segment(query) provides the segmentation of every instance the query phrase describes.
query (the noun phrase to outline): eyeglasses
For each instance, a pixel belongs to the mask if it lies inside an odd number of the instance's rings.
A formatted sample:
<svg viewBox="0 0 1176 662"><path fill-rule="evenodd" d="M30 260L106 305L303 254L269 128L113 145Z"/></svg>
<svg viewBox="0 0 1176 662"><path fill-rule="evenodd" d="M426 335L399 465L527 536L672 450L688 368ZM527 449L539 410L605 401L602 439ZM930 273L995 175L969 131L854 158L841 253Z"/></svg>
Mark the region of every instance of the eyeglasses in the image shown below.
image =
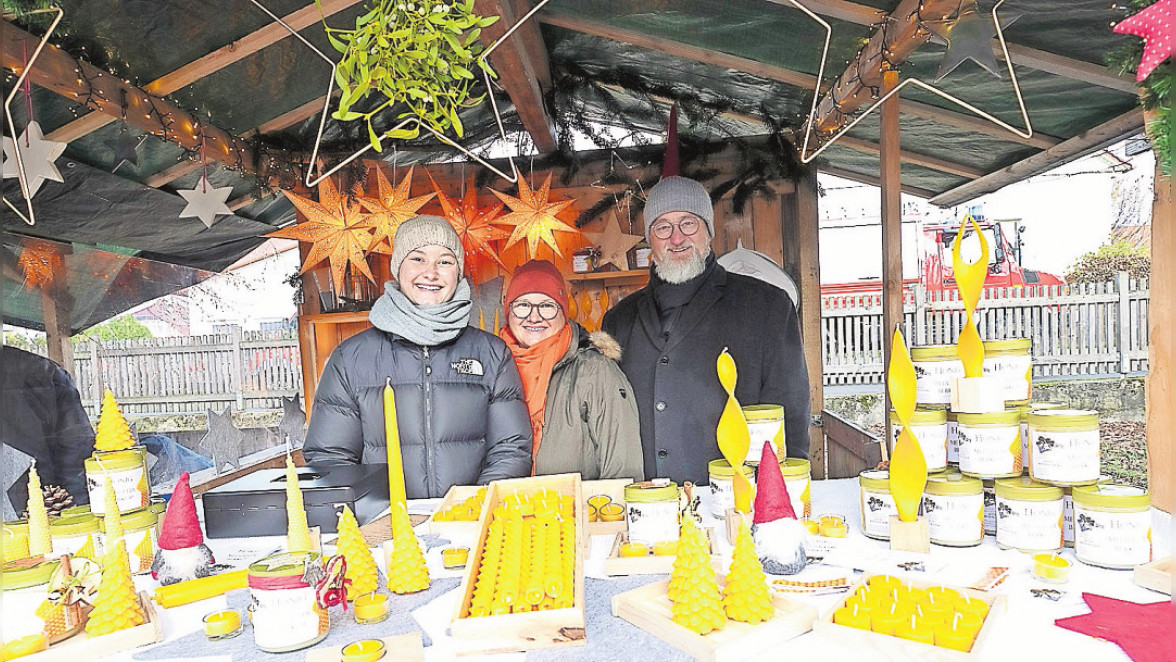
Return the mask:
<svg viewBox="0 0 1176 662"><path fill-rule="evenodd" d="M547 321L555 319L558 315L560 311L560 306L552 302L546 302L535 304L523 301L517 301L511 305L511 311L514 316L520 320L524 320L529 318L534 310L537 310L541 319Z"/></svg>
<svg viewBox="0 0 1176 662"><path fill-rule="evenodd" d="M692 236L696 234L703 223L697 219L689 218L675 224L667 221L658 223L652 226L651 231L654 237L664 240L670 238L676 228L685 236Z"/></svg>

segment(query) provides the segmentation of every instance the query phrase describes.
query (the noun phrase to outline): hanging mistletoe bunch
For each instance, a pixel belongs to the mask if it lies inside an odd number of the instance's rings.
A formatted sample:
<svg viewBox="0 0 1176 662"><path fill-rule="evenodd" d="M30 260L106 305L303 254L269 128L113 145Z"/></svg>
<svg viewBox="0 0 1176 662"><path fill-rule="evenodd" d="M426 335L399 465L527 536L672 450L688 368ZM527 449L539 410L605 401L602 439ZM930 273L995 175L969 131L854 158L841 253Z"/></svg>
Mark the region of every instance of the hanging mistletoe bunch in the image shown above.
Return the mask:
<svg viewBox="0 0 1176 662"><path fill-rule="evenodd" d="M1140 84L1140 100L1143 110L1149 114L1146 129L1162 173L1168 176L1172 173L1171 116L1171 92L1174 64L1158 65ZM1145 51L1145 43L1143 39L1131 38L1108 56L1108 65L1124 73L1136 73ZM1121 0L1113 8L1127 15L1134 15L1155 4L1156 0Z"/></svg>
<svg viewBox="0 0 1176 662"><path fill-rule="evenodd" d="M484 49L479 40L482 29L495 23L500 17L482 17L473 12L474 0L377 0L356 20L355 29L348 30L325 27L329 41L343 56L336 69L336 81L341 90L339 108L331 117L341 121L366 120L372 147L379 152L381 138L410 139L418 136L415 128L379 134L372 125L372 117L385 108L402 103L409 109L398 117L415 117L440 132L452 129L459 138L465 131L459 117L460 110L480 104L486 95L472 96L471 91L476 81L475 70L481 69L494 76L493 70L480 57ZM352 109L373 92L384 96L384 102L364 113Z"/></svg>

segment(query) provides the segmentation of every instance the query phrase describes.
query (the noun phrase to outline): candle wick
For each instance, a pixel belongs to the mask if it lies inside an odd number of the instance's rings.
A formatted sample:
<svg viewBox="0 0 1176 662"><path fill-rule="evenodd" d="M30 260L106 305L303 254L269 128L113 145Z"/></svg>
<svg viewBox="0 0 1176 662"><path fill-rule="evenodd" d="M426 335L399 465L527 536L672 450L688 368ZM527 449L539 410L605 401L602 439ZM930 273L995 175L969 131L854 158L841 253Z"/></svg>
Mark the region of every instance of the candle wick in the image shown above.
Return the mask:
<svg viewBox="0 0 1176 662"><path fill-rule="evenodd" d="M958 629L959 619L962 613L957 612L953 617L952 630L954 631Z"/></svg>
<svg viewBox="0 0 1176 662"><path fill-rule="evenodd" d="M923 616L924 615L921 609L921 605L916 605L916 610L919 616ZM912 618L914 618L914 615L912 615Z"/></svg>

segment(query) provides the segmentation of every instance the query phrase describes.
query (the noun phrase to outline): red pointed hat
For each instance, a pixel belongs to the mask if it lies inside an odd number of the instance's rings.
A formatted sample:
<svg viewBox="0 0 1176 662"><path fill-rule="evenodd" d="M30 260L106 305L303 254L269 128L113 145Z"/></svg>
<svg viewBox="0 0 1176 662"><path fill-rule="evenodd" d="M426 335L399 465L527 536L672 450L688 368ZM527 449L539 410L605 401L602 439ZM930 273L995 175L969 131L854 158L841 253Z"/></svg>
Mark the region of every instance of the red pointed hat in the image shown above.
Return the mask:
<svg viewBox="0 0 1176 662"><path fill-rule="evenodd" d="M167 507L161 533L158 540L158 546L165 550L175 550L195 547L203 543L203 536L195 509L194 499L189 484L189 472L182 472L177 482Z"/></svg>
<svg viewBox="0 0 1176 662"><path fill-rule="evenodd" d="M771 522L784 518L796 519L796 515L790 500L786 484L783 478L778 459L770 441L765 441L758 470L753 523L764 523Z"/></svg>

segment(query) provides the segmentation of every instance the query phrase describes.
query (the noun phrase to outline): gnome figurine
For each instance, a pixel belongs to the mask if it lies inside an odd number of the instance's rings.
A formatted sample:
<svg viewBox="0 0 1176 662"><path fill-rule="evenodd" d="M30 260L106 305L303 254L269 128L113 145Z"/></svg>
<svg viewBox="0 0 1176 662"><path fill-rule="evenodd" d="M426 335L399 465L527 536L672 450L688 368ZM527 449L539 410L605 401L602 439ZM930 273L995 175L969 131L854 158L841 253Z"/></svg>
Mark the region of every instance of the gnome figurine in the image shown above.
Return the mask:
<svg viewBox="0 0 1176 662"><path fill-rule="evenodd" d="M807 559L802 543L808 532L797 519L771 442L765 440L758 471L753 523L751 532L764 572L777 575L790 575L798 573L804 569Z"/></svg>
<svg viewBox="0 0 1176 662"><path fill-rule="evenodd" d="M215 560L211 551L203 542L203 536L196 513L194 500L189 483L189 472L183 472L179 478L167 507L157 549L151 568L151 575L164 586L192 579L211 575Z"/></svg>

